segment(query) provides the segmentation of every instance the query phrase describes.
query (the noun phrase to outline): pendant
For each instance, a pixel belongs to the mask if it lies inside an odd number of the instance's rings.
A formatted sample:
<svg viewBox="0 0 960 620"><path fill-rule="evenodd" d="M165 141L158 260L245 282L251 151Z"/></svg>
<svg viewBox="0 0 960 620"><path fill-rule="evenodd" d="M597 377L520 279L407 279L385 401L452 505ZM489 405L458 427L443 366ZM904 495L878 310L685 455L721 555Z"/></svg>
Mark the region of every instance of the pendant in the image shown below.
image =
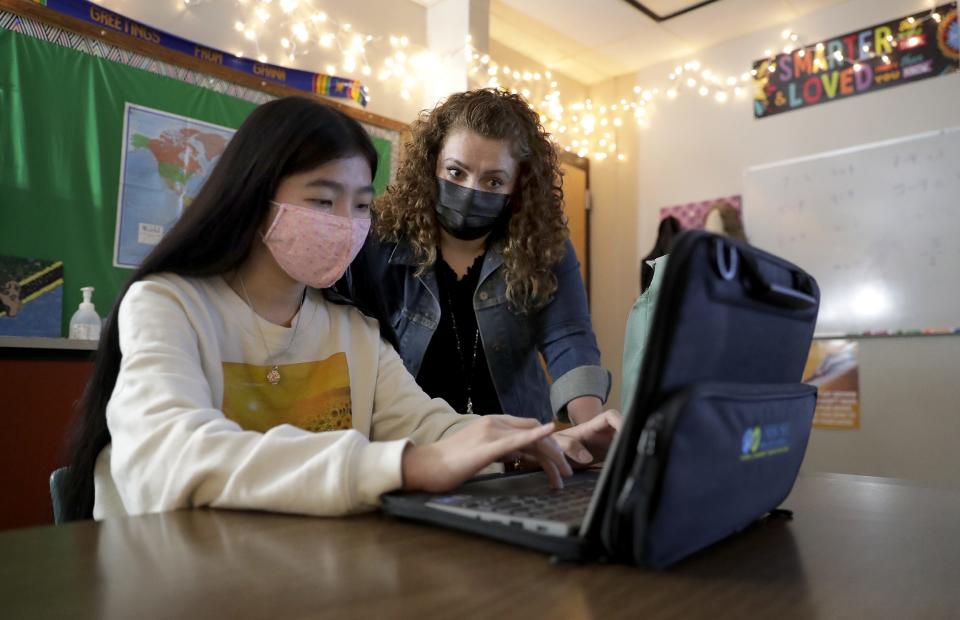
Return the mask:
<svg viewBox="0 0 960 620"><path fill-rule="evenodd" d="M468 397L466 411L467 414L471 414L471 416L474 412L473 409L472 399Z"/></svg>
<svg viewBox="0 0 960 620"><path fill-rule="evenodd" d="M279 384L281 377L278 366L274 365L271 370L267 373L266 378L269 383L273 385Z"/></svg>

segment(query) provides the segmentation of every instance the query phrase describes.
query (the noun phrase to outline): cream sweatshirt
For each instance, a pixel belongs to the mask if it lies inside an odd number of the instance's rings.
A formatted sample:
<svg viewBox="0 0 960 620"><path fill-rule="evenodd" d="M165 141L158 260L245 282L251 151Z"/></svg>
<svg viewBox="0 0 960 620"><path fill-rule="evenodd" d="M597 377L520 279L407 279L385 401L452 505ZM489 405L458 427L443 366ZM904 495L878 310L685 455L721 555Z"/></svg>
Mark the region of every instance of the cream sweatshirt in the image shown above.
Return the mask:
<svg viewBox="0 0 960 620"><path fill-rule="evenodd" d="M198 279L161 274L133 284L120 305L118 324L122 362L106 415L113 442L99 455L95 475L95 519L203 506L320 515L337 515L376 508L381 494L402 487L401 457L407 442L429 443L457 430L477 417L455 413L444 400L429 398L415 382L392 347L380 338L377 323L352 307L330 303L318 292L310 289L301 308L297 331L261 320L221 277ZM266 379L274 363L279 365L280 381L275 386Z"/></svg>

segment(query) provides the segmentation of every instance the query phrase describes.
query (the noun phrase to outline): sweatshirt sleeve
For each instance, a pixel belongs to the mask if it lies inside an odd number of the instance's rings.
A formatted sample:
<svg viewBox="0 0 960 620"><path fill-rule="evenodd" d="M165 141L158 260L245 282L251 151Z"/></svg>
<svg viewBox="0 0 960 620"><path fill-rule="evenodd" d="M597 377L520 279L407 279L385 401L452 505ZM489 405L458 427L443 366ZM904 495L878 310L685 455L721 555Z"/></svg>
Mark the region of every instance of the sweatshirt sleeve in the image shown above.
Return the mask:
<svg viewBox="0 0 960 620"><path fill-rule="evenodd" d="M387 342L380 340L379 350L378 373L375 391L371 437L376 441L408 438L416 444L430 443L455 433L480 417L476 415L458 413L443 399L429 397L416 382L393 347Z"/></svg>
<svg viewBox="0 0 960 620"><path fill-rule="evenodd" d="M118 322L122 358L116 385L107 408L107 420L112 439L110 472L127 513L138 514L204 506L219 508L250 509L316 515L338 515L375 508L381 494L401 487L401 460L407 441L398 433L395 441L372 442L356 430L313 433L286 424L263 433L246 431L213 406L211 387L205 373L200 343L216 347L212 320L189 303L172 286L156 281L140 281L131 287L121 304Z"/></svg>

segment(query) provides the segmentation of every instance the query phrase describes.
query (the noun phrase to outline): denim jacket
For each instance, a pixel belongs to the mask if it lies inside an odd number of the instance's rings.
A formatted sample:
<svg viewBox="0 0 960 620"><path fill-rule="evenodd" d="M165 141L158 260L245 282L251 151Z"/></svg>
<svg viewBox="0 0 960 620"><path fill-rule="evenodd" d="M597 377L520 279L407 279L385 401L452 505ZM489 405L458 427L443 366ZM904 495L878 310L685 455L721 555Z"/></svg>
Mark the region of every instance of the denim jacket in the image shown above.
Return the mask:
<svg viewBox="0 0 960 620"><path fill-rule="evenodd" d="M606 401L611 385L610 372L600 366L600 354L592 328L578 261L569 240L565 257L553 269L558 281L558 288L550 302L535 313L527 315L516 313L507 306L504 258L496 243L489 248L482 264L479 282L473 299L481 341L495 388L505 413L547 421L564 414L567 403L580 396L591 395ZM364 264L378 294L380 304L395 333L400 355L407 369L415 377L418 373L426 351L439 322L441 307L434 268L418 278L414 254L406 243L380 243L368 239L361 260L350 269ZM537 354L542 353L554 382L549 386Z"/></svg>

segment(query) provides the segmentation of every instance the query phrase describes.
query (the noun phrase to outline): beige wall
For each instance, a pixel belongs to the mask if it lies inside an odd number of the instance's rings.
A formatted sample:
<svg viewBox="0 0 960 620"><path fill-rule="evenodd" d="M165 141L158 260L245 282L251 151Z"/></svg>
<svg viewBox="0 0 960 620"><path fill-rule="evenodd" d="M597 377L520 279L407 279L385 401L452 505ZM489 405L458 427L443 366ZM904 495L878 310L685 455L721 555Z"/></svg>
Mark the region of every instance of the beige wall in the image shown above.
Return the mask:
<svg viewBox="0 0 960 620"><path fill-rule="evenodd" d="M594 166L593 268L594 318L606 362L619 369L617 333L636 287L636 258L645 254L655 241L659 207L741 193L745 167L952 126L960 126L960 75L954 74L755 121L749 99L721 104L692 94L657 104L649 130L631 129L638 142L626 164ZM960 437L960 336L939 337L866 339L860 341L862 428L856 431L814 430L805 465L805 469L890 476L960 484L960 454L955 447ZM775 47L786 25L813 42L930 7L929 3L909 0L852 0L785 25L727 42L696 55L704 66L727 75L738 75L768 47ZM693 57L678 59L591 89L597 101L606 90L628 91L635 82L650 87L664 84L672 67ZM745 206L745 219L749 235L750 204Z"/></svg>
<svg viewBox="0 0 960 620"><path fill-rule="evenodd" d="M639 146L638 135L633 121L628 121L620 128L614 130L618 151L626 155L626 161L620 162L611 157L602 161L591 160L591 308L594 327L601 350L603 364L613 372L613 386L608 405L620 409L621 370L624 331L627 315L639 291L639 247L636 240L638 221L638 187L636 182L635 163ZM615 102L625 97L633 98L633 76L623 76L592 87L588 95L596 102Z"/></svg>

